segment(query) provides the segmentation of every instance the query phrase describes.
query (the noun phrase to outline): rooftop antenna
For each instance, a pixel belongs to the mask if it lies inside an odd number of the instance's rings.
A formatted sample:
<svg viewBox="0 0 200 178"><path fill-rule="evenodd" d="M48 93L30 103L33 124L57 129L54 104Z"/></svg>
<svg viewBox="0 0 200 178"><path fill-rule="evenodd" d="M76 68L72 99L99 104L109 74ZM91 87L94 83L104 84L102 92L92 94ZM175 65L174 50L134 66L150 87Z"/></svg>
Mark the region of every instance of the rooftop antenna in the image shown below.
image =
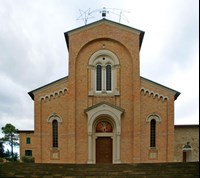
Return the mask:
<svg viewBox="0 0 200 178"><path fill-rule="evenodd" d="M79 20L83 20L85 25L87 24L88 20L88 19L95 18L92 14L96 13L97 12L101 13L102 17L102 18L106 18L107 14L110 13L115 15L118 16L119 20L119 22L120 24L122 19L128 22L129 23L128 19L125 15L124 13L129 13L129 11L121 10L123 9L109 8L103 7L102 9L98 9L91 11L90 8L85 11L81 10L79 10L80 14L80 16L76 19Z"/></svg>
<svg viewBox="0 0 200 178"><path fill-rule="evenodd" d="M121 21L121 19L123 19L129 23L129 21L127 17L126 17L124 13L129 13L131 12L127 11L121 9L117 9L120 11L119 18L119 24Z"/></svg>

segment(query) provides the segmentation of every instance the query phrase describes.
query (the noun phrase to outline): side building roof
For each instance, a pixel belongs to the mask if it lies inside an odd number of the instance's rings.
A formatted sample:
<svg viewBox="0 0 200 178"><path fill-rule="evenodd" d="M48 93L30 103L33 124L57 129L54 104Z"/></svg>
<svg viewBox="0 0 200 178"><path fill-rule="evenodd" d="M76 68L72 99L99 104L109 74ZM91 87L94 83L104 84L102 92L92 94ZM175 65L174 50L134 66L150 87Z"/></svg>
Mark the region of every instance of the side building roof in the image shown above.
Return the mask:
<svg viewBox="0 0 200 178"><path fill-rule="evenodd" d="M52 82L40 87L29 92L28 93L33 100L34 100L34 93L43 89L47 87L53 86L54 85L58 83L68 79L68 76L67 76L65 77L64 77L55 81ZM151 83L152 84L158 86L156 87L160 87L166 90L168 90L168 91L173 93L174 95L174 99L176 100L181 93L177 91L165 86L155 82L146 78L142 77L141 76L141 80L143 80Z"/></svg>
<svg viewBox="0 0 200 178"><path fill-rule="evenodd" d="M32 99L33 101L34 99L34 93L44 89L51 86L55 85L61 82L63 82L63 81L68 79L68 76L62 78L52 82L40 87L29 92L28 93Z"/></svg>
<svg viewBox="0 0 200 178"><path fill-rule="evenodd" d="M176 125L173 127L178 128L199 128L199 125L197 124L190 124L188 125Z"/></svg>
<svg viewBox="0 0 200 178"><path fill-rule="evenodd" d="M141 77L141 80L143 80L149 83L150 83L155 86L163 89L168 91L174 95L174 100L176 100L181 93L175 90L165 86L153 81L143 77Z"/></svg>
<svg viewBox="0 0 200 178"><path fill-rule="evenodd" d="M18 130L17 133L34 133L34 130Z"/></svg>

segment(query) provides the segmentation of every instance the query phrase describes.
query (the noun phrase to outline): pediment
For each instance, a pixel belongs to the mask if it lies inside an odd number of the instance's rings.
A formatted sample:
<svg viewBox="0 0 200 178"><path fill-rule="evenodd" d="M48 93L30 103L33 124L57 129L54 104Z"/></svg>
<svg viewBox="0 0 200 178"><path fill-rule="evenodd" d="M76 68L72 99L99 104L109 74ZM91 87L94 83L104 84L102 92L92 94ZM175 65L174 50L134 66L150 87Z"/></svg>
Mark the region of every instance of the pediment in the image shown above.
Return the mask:
<svg viewBox="0 0 200 178"><path fill-rule="evenodd" d="M101 102L97 104L87 108L86 110L85 108L85 113L89 115L93 114L94 113L100 112L101 110L101 113L104 113L103 111L105 111L105 114L109 113L108 112L108 111L121 115L124 113L124 109L122 109L122 108L107 102Z"/></svg>

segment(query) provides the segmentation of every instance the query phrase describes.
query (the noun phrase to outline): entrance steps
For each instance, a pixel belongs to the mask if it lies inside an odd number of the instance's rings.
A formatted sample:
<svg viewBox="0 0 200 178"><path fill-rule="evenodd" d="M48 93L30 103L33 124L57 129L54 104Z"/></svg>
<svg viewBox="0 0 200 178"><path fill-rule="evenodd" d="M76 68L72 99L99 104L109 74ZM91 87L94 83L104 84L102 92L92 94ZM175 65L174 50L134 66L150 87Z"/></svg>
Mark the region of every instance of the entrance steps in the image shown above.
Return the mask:
<svg viewBox="0 0 200 178"><path fill-rule="evenodd" d="M199 177L199 162L188 162L186 163L150 163L128 164L64 164L30 163L0 163L0 177L3 178L195 178Z"/></svg>

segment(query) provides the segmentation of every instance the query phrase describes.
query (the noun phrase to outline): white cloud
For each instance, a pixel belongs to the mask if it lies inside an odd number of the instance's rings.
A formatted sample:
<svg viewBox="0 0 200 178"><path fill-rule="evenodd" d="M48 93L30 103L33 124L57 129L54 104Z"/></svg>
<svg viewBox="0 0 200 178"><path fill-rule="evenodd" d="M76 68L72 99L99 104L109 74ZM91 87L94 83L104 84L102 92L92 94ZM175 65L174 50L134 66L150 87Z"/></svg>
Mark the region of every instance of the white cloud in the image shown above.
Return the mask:
<svg viewBox="0 0 200 178"><path fill-rule="evenodd" d="M19 129L33 129L33 102L26 92L68 75L68 53L64 37L65 32L84 25L82 21L76 19L80 16L79 9L86 10L90 8L97 11L93 14L95 18L88 20L88 23L101 19L101 14L97 9L101 9L106 6L110 12L106 15L108 19L118 21L120 17L112 14L113 8L124 10L124 15L128 18L129 24L126 20L122 19L121 23L145 31L145 34L140 54L141 75L149 79L181 92L181 94L175 103L175 114L176 118L175 123L182 124L189 124L198 123L199 79L199 63L198 44L199 34L198 1L180 0L155 0L151 1L145 0L110 0L112 1L103 0L94 2L93 0L75 2L71 0L66 1L62 0L58 1L50 0L28 0L0 0L0 79L1 83L0 92L0 127L9 122L14 124ZM130 13L125 13L125 11L130 11Z"/></svg>

